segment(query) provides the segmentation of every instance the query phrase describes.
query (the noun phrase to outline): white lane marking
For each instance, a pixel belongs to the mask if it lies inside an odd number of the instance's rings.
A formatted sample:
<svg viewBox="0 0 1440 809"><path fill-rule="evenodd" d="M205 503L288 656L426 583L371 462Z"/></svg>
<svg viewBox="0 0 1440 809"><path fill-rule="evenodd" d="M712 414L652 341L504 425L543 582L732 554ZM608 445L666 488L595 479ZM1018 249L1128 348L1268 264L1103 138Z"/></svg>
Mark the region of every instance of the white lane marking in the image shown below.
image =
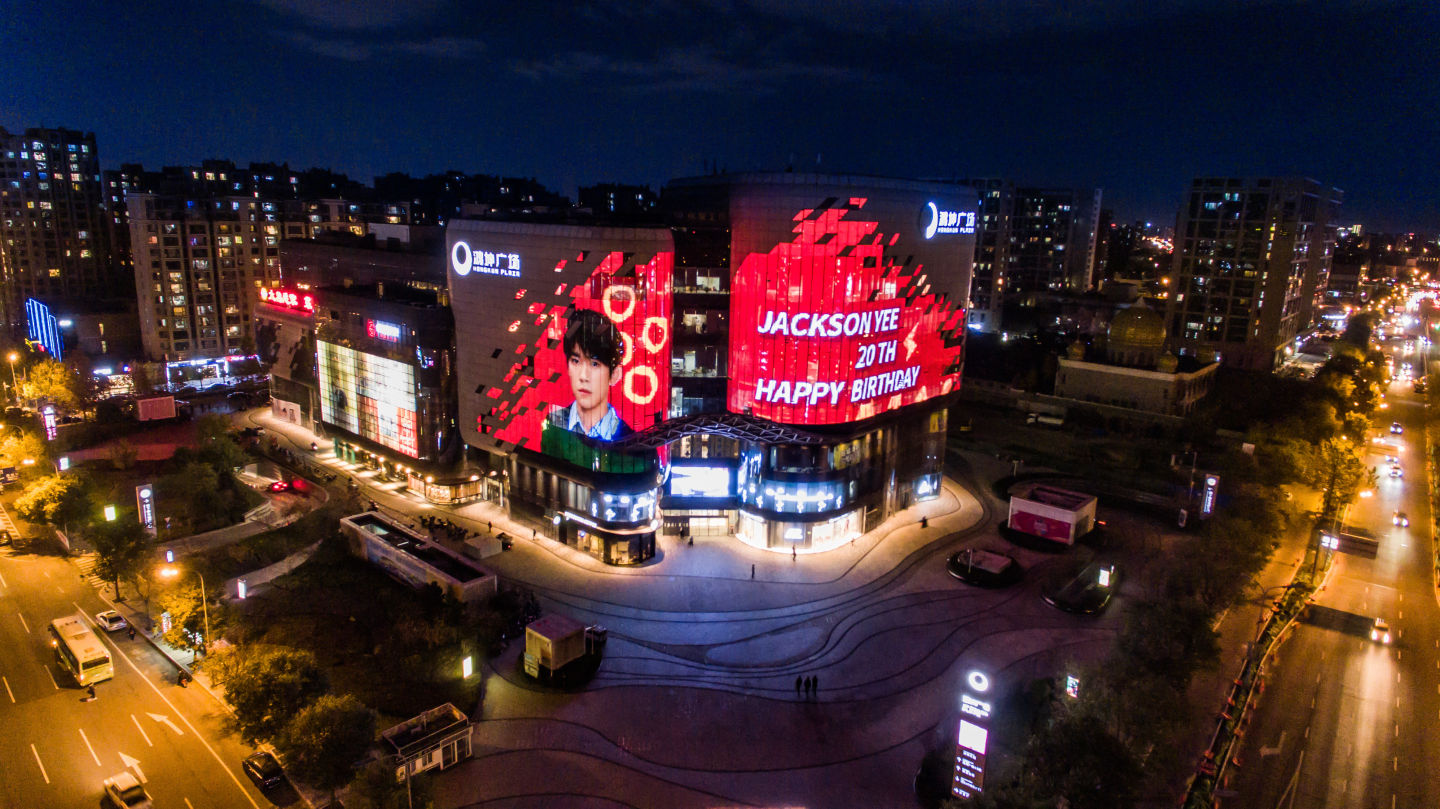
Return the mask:
<svg viewBox="0 0 1440 809"><path fill-rule="evenodd" d="M136 759L120 751L119 755L125 768L133 770L138 781L142 784L147 783L147 779L140 767L140 762Z"/></svg>
<svg viewBox="0 0 1440 809"><path fill-rule="evenodd" d="M204 737L198 733L190 722L151 680L143 674L139 668L125 651L116 645L114 650L140 678L165 704L175 711L177 715L194 733L197 740L201 743L230 778L237 788L254 809L261 809L259 805L249 793L235 774Z"/></svg>
<svg viewBox="0 0 1440 809"><path fill-rule="evenodd" d="M4 579L3 574L0 574L0 587L8 587L8 585Z"/></svg>
<svg viewBox="0 0 1440 809"><path fill-rule="evenodd" d="M48 570L42 570L42 573L45 578L50 578L50 574Z"/></svg>
<svg viewBox="0 0 1440 809"><path fill-rule="evenodd" d="M1398 738L1399 732L1399 727L1397 722L1394 727L1394 735L1397 739Z"/></svg>
<svg viewBox="0 0 1440 809"><path fill-rule="evenodd" d="M65 595L65 591L59 586L57 585L55 588L58 594L63 595L61 596Z"/></svg>
<svg viewBox="0 0 1440 809"><path fill-rule="evenodd" d="M49 785L50 781L35 746L32 742L31 748L38 766L46 783Z"/></svg>
<svg viewBox="0 0 1440 809"><path fill-rule="evenodd" d="M45 665L41 668L46 672L52 683L52 685L58 692L59 688L58 683L55 679L52 672L50 670L48 665Z"/></svg>
<svg viewBox="0 0 1440 809"><path fill-rule="evenodd" d="M100 761L83 730L84 729L78 729L84 743L98 766L103 766Z"/></svg>
<svg viewBox="0 0 1440 809"><path fill-rule="evenodd" d="M170 720L168 716L163 714L147 713L148 716L159 723L164 724L177 734L183 736L184 732Z"/></svg>
<svg viewBox="0 0 1440 809"><path fill-rule="evenodd" d="M143 729L134 714L131 714L132 721L143 738L146 742L148 746L153 747L153 743Z"/></svg>
<svg viewBox="0 0 1440 809"><path fill-rule="evenodd" d="M13 693L8 683L8 678L4 678L3 676L0 676L0 680L4 681L5 688L12 704L16 703Z"/></svg>
<svg viewBox="0 0 1440 809"><path fill-rule="evenodd" d="M21 613L17 612L17 616L18 616L27 634L30 634L31 632L26 621Z"/></svg>
<svg viewBox="0 0 1440 809"><path fill-rule="evenodd" d="M194 809L193 805L191 803L188 799L189 798L184 798L186 806L190 809ZM1393 804L1393 800L1392 803L1392 809L1394 809Z"/></svg>

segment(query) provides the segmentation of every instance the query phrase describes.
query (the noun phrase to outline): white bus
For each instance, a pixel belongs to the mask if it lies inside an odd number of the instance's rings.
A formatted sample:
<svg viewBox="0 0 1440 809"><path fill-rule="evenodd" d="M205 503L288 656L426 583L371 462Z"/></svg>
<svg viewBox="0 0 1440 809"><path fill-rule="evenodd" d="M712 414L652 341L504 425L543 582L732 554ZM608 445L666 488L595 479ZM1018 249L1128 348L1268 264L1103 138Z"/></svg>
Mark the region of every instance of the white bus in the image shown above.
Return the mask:
<svg viewBox="0 0 1440 809"><path fill-rule="evenodd" d="M84 686L112 678L114 671L112 660L107 649L81 616L73 615L52 621L49 628L52 646L55 650L57 662L73 675L79 685Z"/></svg>

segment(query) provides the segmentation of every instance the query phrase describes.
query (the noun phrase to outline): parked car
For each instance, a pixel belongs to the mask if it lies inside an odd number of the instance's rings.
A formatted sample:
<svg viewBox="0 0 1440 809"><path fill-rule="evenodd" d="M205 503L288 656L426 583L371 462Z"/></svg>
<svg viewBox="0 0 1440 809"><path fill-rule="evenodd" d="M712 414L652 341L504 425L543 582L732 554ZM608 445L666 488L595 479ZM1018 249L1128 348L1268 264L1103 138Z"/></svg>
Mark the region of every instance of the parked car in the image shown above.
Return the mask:
<svg viewBox="0 0 1440 809"><path fill-rule="evenodd" d="M128 628L128 624L124 617L114 610L107 610L96 614L95 618L97 623L107 631L112 632Z"/></svg>
<svg viewBox="0 0 1440 809"><path fill-rule="evenodd" d="M1382 617L1376 617L1373 624L1370 635L1371 640L1375 642L1387 645L1391 643L1391 636L1390 629L1387 622Z"/></svg>
<svg viewBox="0 0 1440 809"><path fill-rule="evenodd" d="M1044 601L1059 609L1080 614L1093 614L1102 611L1108 604L1118 583L1119 569L1112 563L1090 562L1073 578L1062 582L1057 589L1043 594Z"/></svg>
<svg viewBox="0 0 1440 809"><path fill-rule="evenodd" d="M261 789L267 789L278 785L283 779L283 772L281 766L274 756L268 752L260 752L246 758L243 762L243 769L248 777Z"/></svg>
<svg viewBox="0 0 1440 809"><path fill-rule="evenodd" d="M150 797L134 775L127 771L107 778L103 781L105 797L110 804L119 809L149 809L152 805Z"/></svg>

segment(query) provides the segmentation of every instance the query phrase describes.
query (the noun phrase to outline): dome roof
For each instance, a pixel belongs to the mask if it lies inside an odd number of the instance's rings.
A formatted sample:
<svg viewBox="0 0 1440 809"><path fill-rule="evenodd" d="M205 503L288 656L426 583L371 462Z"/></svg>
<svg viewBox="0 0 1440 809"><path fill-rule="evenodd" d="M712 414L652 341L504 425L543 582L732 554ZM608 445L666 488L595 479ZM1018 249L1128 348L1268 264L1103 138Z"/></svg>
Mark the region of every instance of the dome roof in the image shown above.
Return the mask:
<svg viewBox="0 0 1440 809"><path fill-rule="evenodd" d="M1112 320L1107 333L1110 350L1138 349L1158 351L1163 348L1166 332L1163 316L1140 301L1126 309L1116 313Z"/></svg>

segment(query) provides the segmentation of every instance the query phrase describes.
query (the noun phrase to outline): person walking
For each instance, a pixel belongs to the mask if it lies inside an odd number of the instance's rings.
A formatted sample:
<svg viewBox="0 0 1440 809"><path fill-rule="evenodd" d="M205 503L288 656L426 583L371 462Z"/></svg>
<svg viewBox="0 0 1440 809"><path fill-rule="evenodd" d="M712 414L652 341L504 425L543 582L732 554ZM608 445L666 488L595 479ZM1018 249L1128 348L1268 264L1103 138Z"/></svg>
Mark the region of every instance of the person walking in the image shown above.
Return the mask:
<svg viewBox="0 0 1440 809"><path fill-rule="evenodd" d="M921 528L928 528L928 516L922 516L921 523Z"/></svg>
<svg viewBox="0 0 1440 809"><path fill-rule="evenodd" d="M792 561L796 561L798 559L798 555L797 546L792 545Z"/></svg>
<svg viewBox="0 0 1440 809"><path fill-rule="evenodd" d="M753 581L755 579L756 567L752 562L751 570L750 574L751 573L750 577Z"/></svg>
<svg viewBox="0 0 1440 809"><path fill-rule="evenodd" d="M99 698L97 696L96 690L93 684L87 687L88 699L89 701L93 701Z"/></svg>
<svg viewBox="0 0 1440 809"><path fill-rule="evenodd" d="M795 690L798 697L801 693L802 687L802 677L798 674L795 679Z"/></svg>
<svg viewBox="0 0 1440 809"><path fill-rule="evenodd" d="M136 636L136 629L131 625L128 629L128 635L130 640L134 640Z"/></svg>
<svg viewBox="0 0 1440 809"><path fill-rule="evenodd" d="M807 698L810 692L811 686L811 678L808 676L806 676L803 683L804 693Z"/></svg>
<svg viewBox="0 0 1440 809"><path fill-rule="evenodd" d="M811 682L811 689L812 697L818 698L818 675L812 677Z"/></svg>

